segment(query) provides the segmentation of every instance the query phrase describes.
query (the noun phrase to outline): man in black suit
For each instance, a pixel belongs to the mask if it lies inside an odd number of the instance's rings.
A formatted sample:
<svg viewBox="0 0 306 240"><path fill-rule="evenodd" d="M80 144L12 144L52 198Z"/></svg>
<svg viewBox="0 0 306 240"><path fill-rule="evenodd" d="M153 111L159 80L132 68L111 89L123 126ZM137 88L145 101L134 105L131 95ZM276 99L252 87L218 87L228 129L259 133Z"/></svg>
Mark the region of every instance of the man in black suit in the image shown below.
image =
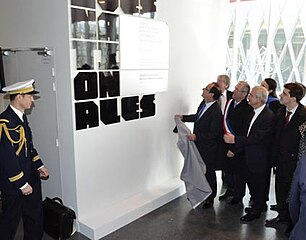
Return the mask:
<svg viewBox="0 0 306 240"><path fill-rule="evenodd" d="M198 109L196 114L190 115L176 115L181 117L183 122L194 122L194 127L193 134L186 136L190 141L194 141L200 153L202 158L206 165L207 170L205 175L210 186L212 190L212 194L208 198L204 204L202 208L209 208L213 206L214 199L216 195L217 190L217 186L215 170L215 163L217 155L218 148L222 137L222 115L220 107L217 101L220 96L220 91L218 87L217 83L209 83L203 90L202 96L204 99L200 105Z"/></svg>
<svg viewBox="0 0 306 240"><path fill-rule="evenodd" d="M223 115L224 113L225 106L227 102L227 101L231 99L233 94L234 93L228 90L228 89L230 85L230 79L228 75L222 74L224 75L219 75L217 78L217 83L220 89L221 93L221 95L218 101L220 105L222 113Z"/></svg>
<svg viewBox="0 0 306 240"><path fill-rule="evenodd" d="M224 133L230 133L237 136L242 136L244 132L245 127L248 121L249 115L254 109L249 105L247 101L247 97L250 91L250 87L248 83L241 80L235 87L232 98L228 102L226 106L223 119ZM218 200L222 200L227 197L226 194L231 195L228 193L230 190L234 198L230 200L230 204L236 204L241 203L243 198L245 194L245 186L246 184L244 175L245 173L244 169L241 168L241 162L244 161L244 152L242 151L236 153L234 149L228 144L226 145L227 153L227 158L225 164L227 171L226 173L233 176L233 189L227 189L226 193L220 196Z"/></svg>
<svg viewBox="0 0 306 240"><path fill-rule="evenodd" d="M216 163L216 170L222 170L222 174L223 188L226 188L226 190L221 196L220 194L219 200L223 200L227 198L228 197L233 195L234 180L233 175L232 175L230 170L227 169L226 158L226 145L222 139L219 147L217 160ZM218 102L221 108L222 114L224 114L225 107L227 103L232 97L233 92L229 91L228 89L230 85L230 79L228 75L222 74L217 77L217 83L219 87L221 92L221 96L218 100Z"/></svg>
<svg viewBox="0 0 306 240"><path fill-rule="evenodd" d="M272 133L274 114L269 108L265 106L268 96L268 91L263 87L257 86L253 88L248 97L249 103L254 109L250 115L249 121L243 135L239 136L228 133L223 136L226 143L236 144L235 145L236 152L244 150L244 156L245 162L240 164L245 164L246 177L246 181L253 198L253 205L250 207L245 209L246 214L239 219L243 222L248 222L260 217L262 211L265 211L266 207L265 194L265 185L267 161L271 135Z"/></svg>
<svg viewBox="0 0 306 240"><path fill-rule="evenodd" d="M267 220L266 221L266 226L274 225L280 222L285 222L289 223L290 221L288 206L288 200L292 178L295 170L298 158L298 149L301 136L299 129L299 127L306 119L306 114L304 106L300 102L304 95L304 89L299 83L289 83L284 85L284 89L280 96L280 103L285 106L279 113L276 124L276 136L274 144L276 164L276 193L277 209L278 213L277 217Z"/></svg>

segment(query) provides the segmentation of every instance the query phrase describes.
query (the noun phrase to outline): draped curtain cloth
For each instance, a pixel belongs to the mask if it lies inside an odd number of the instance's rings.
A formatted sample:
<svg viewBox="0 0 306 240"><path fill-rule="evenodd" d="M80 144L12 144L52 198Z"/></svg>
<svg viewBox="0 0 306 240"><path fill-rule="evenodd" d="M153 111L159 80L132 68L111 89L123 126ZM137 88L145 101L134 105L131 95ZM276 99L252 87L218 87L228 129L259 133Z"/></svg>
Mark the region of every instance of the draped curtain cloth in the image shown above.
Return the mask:
<svg viewBox="0 0 306 240"><path fill-rule="evenodd" d="M204 162L194 142L187 139L186 135L191 133L190 129L177 117L175 117L175 121L177 126L178 132L178 140L177 145L184 158L184 165L180 176L181 180L185 182L186 193L187 197L193 208L195 208L203 202L210 195L212 191L209 185L205 176L206 171L206 167Z"/></svg>

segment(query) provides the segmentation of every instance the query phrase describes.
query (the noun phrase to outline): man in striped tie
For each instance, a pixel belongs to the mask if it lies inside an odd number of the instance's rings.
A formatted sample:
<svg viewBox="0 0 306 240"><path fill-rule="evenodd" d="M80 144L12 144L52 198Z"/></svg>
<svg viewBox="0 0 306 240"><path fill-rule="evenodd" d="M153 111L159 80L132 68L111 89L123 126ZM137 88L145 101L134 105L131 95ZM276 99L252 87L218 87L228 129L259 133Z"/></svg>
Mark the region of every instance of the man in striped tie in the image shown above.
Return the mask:
<svg viewBox="0 0 306 240"><path fill-rule="evenodd" d="M298 148L301 135L299 131L299 127L306 119L305 107L300 102L305 94L303 86L298 83L286 83L284 87L283 91L280 95L280 103L285 106L279 112L276 119L276 135L274 143L273 159L276 159L276 199L277 205L276 209L278 213L276 217L266 220L266 227L274 226L279 223L287 223L290 227L290 219L288 207L288 200L292 178L297 164L298 156Z"/></svg>

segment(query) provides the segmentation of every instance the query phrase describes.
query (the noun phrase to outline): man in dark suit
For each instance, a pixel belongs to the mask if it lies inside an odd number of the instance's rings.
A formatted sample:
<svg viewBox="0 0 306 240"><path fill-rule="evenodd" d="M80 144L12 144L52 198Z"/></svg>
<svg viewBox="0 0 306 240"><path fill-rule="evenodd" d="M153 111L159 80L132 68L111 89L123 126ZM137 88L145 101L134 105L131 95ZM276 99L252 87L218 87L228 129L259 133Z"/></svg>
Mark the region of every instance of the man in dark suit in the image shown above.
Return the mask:
<svg viewBox="0 0 306 240"><path fill-rule="evenodd" d="M47 169L43 164L38 154L33 145L31 130L24 112L26 109L30 109L34 101L34 95L36 92L33 85L34 80L30 80L21 82L6 87L2 89L10 94L10 104L4 112L0 114L0 184L2 203L2 211L0 214L0 238L4 240L13 240L21 217L23 218L24 240L41 240L43 235L43 221L41 187L41 183L40 178L47 178L49 174Z"/></svg>
<svg viewBox="0 0 306 240"><path fill-rule="evenodd" d="M250 91L250 87L248 83L241 80L235 87L232 98L228 102L226 106L223 119L224 133L230 133L234 135L241 136L244 134L244 130L248 120L249 115L254 109L247 103L247 97ZM230 191L234 197L230 202L230 204L236 204L241 203L243 198L245 194L245 188L246 184L244 175L245 173L241 167L241 162L244 161L244 152L242 151L236 153L234 149L228 144L226 145L227 157L225 162L225 166L227 170L226 173L233 176L233 187L231 190L228 185L226 193L220 196L219 201L224 199L231 194L227 193Z"/></svg>
<svg viewBox="0 0 306 240"><path fill-rule="evenodd" d="M278 215L274 218L266 220L266 226L274 225L280 222L290 223L290 220L288 206L288 200L292 178L295 170L298 158L298 149L301 136L299 129L299 127L306 119L306 114L304 106L300 102L304 95L304 89L299 83L289 83L284 85L284 89L280 96L280 103L285 106L279 113L276 124L276 136L274 144L276 164L276 198Z"/></svg>
<svg viewBox="0 0 306 240"><path fill-rule="evenodd" d="M266 207L265 196L265 189L263 186L265 185L267 161L270 141L272 131L274 115L272 111L267 107L265 106L268 96L268 91L263 87L257 86L252 89L248 97L249 103L253 108L255 110L250 114L249 123L245 130L243 135L239 136L228 133L223 136L226 143L235 144L236 152L244 150L244 154L245 164L244 168L246 172L246 181L253 198L253 205L245 209L246 214L240 218L241 221L248 222L260 217L262 211L265 211Z"/></svg>
<svg viewBox="0 0 306 240"><path fill-rule="evenodd" d="M230 79L228 75L222 74L224 75L219 75L217 78L217 83L220 89L221 93L221 95L218 101L220 105L222 113L224 113L225 106L228 100L230 100L232 97L233 92L229 91L228 89L230 85Z"/></svg>
<svg viewBox="0 0 306 240"><path fill-rule="evenodd" d="M228 197L233 195L234 180L233 175L232 175L230 170L227 169L226 158L226 145L222 139L219 147L217 160L216 163L216 170L222 170L222 174L223 188L226 188L225 192L221 195L220 194L219 200L223 200L227 198ZM219 87L221 92L221 96L218 100L218 102L221 108L222 114L224 114L225 107L227 103L232 97L233 92L229 91L228 89L230 85L230 79L228 75L222 74L217 77L217 83Z"/></svg>
<svg viewBox="0 0 306 240"><path fill-rule="evenodd" d="M183 122L194 122L194 127L193 134L186 136L190 141L194 141L206 166L207 170L205 175L210 186L212 190L212 194L208 198L204 204L202 208L209 208L213 206L214 199L216 195L217 190L217 186L215 170L215 163L217 155L218 148L222 137L222 115L220 107L216 100L220 97L220 91L216 83L209 83L203 90L202 96L204 99L200 105L196 114L190 115L176 115L181 117Z"/></svg>

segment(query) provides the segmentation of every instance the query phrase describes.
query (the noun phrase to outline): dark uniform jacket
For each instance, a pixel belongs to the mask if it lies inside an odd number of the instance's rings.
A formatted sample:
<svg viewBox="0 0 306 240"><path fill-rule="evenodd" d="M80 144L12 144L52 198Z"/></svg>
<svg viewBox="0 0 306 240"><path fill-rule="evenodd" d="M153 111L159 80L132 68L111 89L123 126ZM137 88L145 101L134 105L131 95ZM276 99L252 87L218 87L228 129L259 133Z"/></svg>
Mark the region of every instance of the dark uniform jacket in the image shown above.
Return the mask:
<svg viewBox="0 0 306 240"><path fill-rule="evenodd" d="M44 165L43 164L37 152L33 146L31 130L27 122L22 122L15 112L14 112L10 106L0 115L0 190L5 194L11 195L20 194L20 188L28 182L31 185L40 181L39 174L37 169Z"/></svg>

